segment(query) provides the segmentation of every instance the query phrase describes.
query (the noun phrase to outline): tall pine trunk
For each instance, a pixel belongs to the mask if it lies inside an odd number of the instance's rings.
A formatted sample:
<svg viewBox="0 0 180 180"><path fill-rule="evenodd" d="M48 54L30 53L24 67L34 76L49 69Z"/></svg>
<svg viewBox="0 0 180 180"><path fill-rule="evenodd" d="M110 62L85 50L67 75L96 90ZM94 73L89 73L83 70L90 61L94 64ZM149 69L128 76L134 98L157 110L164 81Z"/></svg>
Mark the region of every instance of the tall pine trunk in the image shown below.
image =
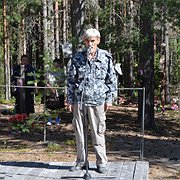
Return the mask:
<svg viewBox="0 0 180 180"><path fill-rule="evenodd" d="M6 0L3 0L3 25L4 41L4 81L6 86L5 91L5 99L8 100L10 99L10 86L9 88L10 82L10 63L9 46L9 39L7 25L7 16L6 11L7 9Z"/></svg>
<svg viewBox="0 0 180 180"><path fill-rule="evenodd" d="M62 34L62 38L63 44L67 43L68 39L68 22L67 24L68 18L68 1L67 0L63 0L62 3L63 8L62 15L63 19L62 17L62 27L63 31Z"/></svg>
<svg viewBox="0 0 180 180"><path fill-rule="evenodd" d="M141 34L140 47L140 57L139 68L141 72L141 76L143 76L143 80L142 84L145 88L146 95L145 98L145 117L144 115L145 121L145 127L149 128L153 128L155 127L154 116L154 47L153 26L152 20L153 14L153 8L154 10L153 2L150 0L142 0L141 3L141 9L140 26L141 24L140 30ZM142 112L142 102L139 107L140 107L139 111ZM142 115L141 113L139 114Z"/></svg>
<svg viewBox="0 0 180 180"><path fill-rule="evenodd" d="M84 28L85 12L85 0L75 0L77 1L72 1L71 8L72 31L73 43L74 41L73 46L73 54L75 53L79 42L83 32Z"/></svg>
<svg viewBox="0 0 180 180"><path fill-rule="evenodd" d="M47 10L47 1L45 0L43 0L43 37L44 43L43 41L44 47L44 52L48 54L48 26L47 15L48 17Z"/></svg>
<svg viewBox="0 0 180 180"><path fill-rule="evenodd" d="M59 5L58 0L56 0L55 5L55 57L60 58L60 45L59 30L59 26L60 28L59 23L59 12L58 14L59 10L58 5Z"/></svg>
<svg viewBox="0 0 180 180"><path fill-rule="evenodd" d="M170 52L169 45L169 24L170 23L166 22L165 27L165 51L166 52L165 55L165 83L166 81L165 86L165 97L166 103L170 103L170 91L169 87L170 83L169 76L170 68L169 70L170 66L169 67L170 63L170 54L169 50Z"/></svg>

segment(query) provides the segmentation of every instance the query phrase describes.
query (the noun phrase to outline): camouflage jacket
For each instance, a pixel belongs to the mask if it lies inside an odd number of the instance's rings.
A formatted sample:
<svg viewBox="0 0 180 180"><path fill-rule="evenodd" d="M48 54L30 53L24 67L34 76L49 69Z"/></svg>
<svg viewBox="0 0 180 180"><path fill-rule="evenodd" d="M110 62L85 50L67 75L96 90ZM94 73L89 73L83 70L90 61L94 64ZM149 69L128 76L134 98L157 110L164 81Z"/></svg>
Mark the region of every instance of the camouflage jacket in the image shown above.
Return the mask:
<svg viewBox="0 0 180 180"><path fill-rule="evenodd" d="M116 76L113 64L111 55L106 51L98 48L94 59L89 61L88 59L87 61L87 54L86 50L77 53L72 60L69 68L67 80L67 100L68 104L80 103L82 101L86 105L94 106L103 104L104 102L108 103L112 103L112 94L116 89Z"/></svg>

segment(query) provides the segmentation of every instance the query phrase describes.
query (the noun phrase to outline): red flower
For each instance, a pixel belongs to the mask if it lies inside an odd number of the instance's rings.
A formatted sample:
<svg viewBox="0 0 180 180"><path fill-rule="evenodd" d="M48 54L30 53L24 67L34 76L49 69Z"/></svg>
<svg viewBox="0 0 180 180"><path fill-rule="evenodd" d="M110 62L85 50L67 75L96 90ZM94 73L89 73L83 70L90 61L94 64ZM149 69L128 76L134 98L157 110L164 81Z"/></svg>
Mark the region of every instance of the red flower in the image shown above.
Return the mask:
<svg viewBox="0 0 180 180"><path fill-rule="evenodd" d="M13 122L14 121L14 117L13 116L9 118L9 122Z"/></svg>
<svg viewBox="0 0 180 180"><path fill-rule="evenodd" d="M27 114L22 114L23 119L26 119L27 118Z"/></svg>
<svg viewBox="0 0 180 180"><path fill-rule="evenodd" d="M18 122L16 123L20 122L24 122L22 121L24 120L28 117L27 116L26 114L15 114L15 115L10 117L9 120L9 122Z"/></svg>

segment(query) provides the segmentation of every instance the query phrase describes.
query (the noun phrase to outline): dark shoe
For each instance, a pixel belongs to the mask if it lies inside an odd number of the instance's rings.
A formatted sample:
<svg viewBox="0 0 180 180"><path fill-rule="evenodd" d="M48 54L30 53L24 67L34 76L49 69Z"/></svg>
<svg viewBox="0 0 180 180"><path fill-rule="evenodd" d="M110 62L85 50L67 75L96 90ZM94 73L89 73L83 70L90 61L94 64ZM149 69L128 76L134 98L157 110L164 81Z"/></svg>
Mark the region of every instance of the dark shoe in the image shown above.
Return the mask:
<svg viewBox="0 0 180 180"><path fill-rule="evenodd" d="M81 170L84 169L82 170L86 169L86 165L83 165L79 163L76 163L78 164L74 164L76 165L70 168L70 171L74 172L75 171Z"/></svg>
<svg viewBox="0 0 180 180"><path fill-rule="evenodd" d="M97 172L100 173L105 174L107 171L107 166L98 166L97 168Z"/></svg>

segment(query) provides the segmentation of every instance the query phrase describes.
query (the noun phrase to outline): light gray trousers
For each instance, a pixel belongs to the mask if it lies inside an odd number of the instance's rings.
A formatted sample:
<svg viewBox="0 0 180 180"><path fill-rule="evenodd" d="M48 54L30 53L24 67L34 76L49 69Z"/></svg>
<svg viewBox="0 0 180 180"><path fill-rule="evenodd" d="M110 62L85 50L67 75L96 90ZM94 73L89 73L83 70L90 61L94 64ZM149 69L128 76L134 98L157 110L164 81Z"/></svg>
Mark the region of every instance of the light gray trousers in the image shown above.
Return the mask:
<svg viewBox="0 0 180 180"><path fill-rule="evenodd" d="M84 136L86 128L85 129L86 122L90 126L92 141L95 150L96 156L96 165L99 166L105 166L107 163L106 149L105 142L105 135L104 135L106 128L106 122L105 124L106 117L104 109L104 104L99 106L84 106L83 112L80 108L80 104L74 104L73 109L73 119L72 123L75 133L76 140L77 156L77 163L79 163L84 164L86 156L85 155L85 145Z"/></svg>

